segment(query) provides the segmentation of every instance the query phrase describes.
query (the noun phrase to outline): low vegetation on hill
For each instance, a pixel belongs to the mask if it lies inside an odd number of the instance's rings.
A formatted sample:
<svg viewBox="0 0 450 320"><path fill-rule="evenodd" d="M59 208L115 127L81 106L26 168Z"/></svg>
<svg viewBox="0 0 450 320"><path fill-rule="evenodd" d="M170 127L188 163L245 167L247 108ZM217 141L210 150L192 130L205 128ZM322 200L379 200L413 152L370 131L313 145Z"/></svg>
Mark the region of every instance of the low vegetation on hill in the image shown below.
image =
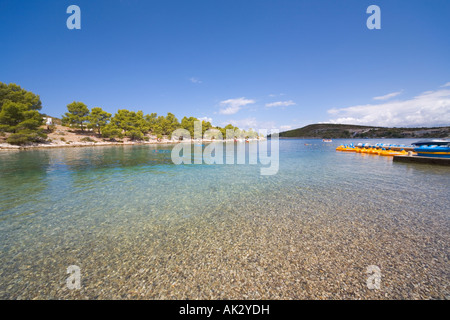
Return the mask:
<svg viewBox="0 0 450 320"><path fill-rule="evenodd" d="M313 124L301 128L282 132L278 135L283 138L312 138L327 139L350 138L445 138L450 136L450 127L418 128L398 128L376 127L354 125L338 124Z"/></svg>

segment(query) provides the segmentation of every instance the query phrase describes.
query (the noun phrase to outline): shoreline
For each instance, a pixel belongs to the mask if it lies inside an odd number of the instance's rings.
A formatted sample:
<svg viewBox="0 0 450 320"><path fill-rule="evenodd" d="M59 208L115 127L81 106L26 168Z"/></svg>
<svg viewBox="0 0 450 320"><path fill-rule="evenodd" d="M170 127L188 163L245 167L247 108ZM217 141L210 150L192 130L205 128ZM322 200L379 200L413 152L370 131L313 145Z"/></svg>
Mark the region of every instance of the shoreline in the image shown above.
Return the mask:
<svg viewBox="0 0 450 320"><path fill-rule="evenodd" d="M169 144L190 143L208 143L220 141L225 142L235 141L233 140L214 140L204 139L200 141L193 140L187 141L176 141L164 139L161 141L149 141L133 142L129 141L117 142L74 142L69 144L57 143L44 143L21 146L18 146L5 143L0 144L0 151L22 151L38 149L45 149L68 148L90 147L107 146L119 146L152 145L165 145ZM249 142L264 140L267 140L266 139L248 139Z"/></svg>
<svg viewBox="0 0 450 320"><path fill-rule="evenodd" d="M7 144L0 144L0 151L12 151L16 150L20 151L38 149L45 149L68 148L88 147L105 146L120 146L131 145L129 146L138 145L146 145L169 144L174 144L179 142L168 141L162 142L156 142L98 142L97 143L91 142L85 142L81 143L79 142L68 144L57 144L51 143L47 144L43 144L45 143L22 146L18 146Z"/></svg>

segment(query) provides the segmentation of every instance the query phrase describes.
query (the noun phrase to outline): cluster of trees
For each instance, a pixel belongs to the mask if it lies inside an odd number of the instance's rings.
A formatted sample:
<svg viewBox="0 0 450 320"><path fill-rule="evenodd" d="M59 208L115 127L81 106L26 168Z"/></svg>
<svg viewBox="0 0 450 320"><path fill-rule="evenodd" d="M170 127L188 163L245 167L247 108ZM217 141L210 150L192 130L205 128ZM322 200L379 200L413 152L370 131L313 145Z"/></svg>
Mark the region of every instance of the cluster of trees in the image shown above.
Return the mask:
<svg viewBox="0 0 450 320"><path fill-rule="evenodd" d="M7 132L11 133L7 139L8 143L21 145L31 142L38 142L46 140L47 137L45 133L40 127L43 122L43 117L38 111L43 107L39 96L25 90L15 84L5 84L0 82L0 134Z"/></svg>
<svg viewBox="0 0 450 320"><path fill-rule="evenodd" d="M98 107L90 109L83 102L73 102L67 106L68 111L62 118L62 124L68 126L81 130L91 129L103 137L111 139L127 137L133 140L148 140L147 134L155 135L159 138L166 136L170 136L175 130L180 128L188 130L191 136L194 137L194 123L201 120L194 117L184 117L180 123L173 113L169 113L165 116L159 116L155 113L144 115L143 111L131 111L124 109L119 109L114 116ZM259 135L251 129L247 131L242 130L230 124L223 128L219 127L214 127L210 122L202 120L202 136L208 129L217 129L225 139L227 129L231 129L236 132L236 136L254 138Z"/></svg>

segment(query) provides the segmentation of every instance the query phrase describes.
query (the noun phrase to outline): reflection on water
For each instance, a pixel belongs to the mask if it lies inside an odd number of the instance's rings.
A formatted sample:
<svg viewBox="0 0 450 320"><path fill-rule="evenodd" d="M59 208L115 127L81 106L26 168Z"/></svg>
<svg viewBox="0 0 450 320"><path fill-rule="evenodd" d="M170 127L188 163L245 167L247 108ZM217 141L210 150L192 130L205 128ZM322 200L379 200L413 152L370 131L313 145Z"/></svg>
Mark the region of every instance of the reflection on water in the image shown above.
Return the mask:
<svg viewBox="0 0 450 320"><path fill-rule="evenodd" d="M332 144L314 140L280 140L280 170L275 176L260 176L260 165L174 165L170 160L170 145L76 148L0 153L0 298L185 298L387 298L448 298L449 200L450 172L448 167L393 163L391 158L362 154L336 152L335 147L348 141L338 141ZM364 269L369 265L380 265L385 290L381 292L366 290ZM67 291L65 269L72 264L79 265L84 275L83 287L80 292ZM414 141L400 141L405 145Z"/></svg>

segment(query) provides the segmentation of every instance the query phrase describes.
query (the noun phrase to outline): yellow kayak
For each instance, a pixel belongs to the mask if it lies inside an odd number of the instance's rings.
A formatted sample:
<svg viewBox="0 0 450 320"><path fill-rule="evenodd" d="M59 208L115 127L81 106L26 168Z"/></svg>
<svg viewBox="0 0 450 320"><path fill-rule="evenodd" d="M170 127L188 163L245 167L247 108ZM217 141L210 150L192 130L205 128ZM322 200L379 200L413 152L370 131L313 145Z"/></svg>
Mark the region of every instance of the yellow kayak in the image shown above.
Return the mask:
<svg viewBox="0 0 450 320"><path fill-rule="evenodd" d="M379 155L384 156L390 156L401 155L405 155L408 153L404 150L399 151L389 150L382 150L378 152Z"/></svg>
<svg viewBox="0 0 450 320"><path fill-rule="evenodd" d="M342 146L337 147L336 150L339 151L354 152L355 150L356 149L348 146L340 145Z"/></svg>

